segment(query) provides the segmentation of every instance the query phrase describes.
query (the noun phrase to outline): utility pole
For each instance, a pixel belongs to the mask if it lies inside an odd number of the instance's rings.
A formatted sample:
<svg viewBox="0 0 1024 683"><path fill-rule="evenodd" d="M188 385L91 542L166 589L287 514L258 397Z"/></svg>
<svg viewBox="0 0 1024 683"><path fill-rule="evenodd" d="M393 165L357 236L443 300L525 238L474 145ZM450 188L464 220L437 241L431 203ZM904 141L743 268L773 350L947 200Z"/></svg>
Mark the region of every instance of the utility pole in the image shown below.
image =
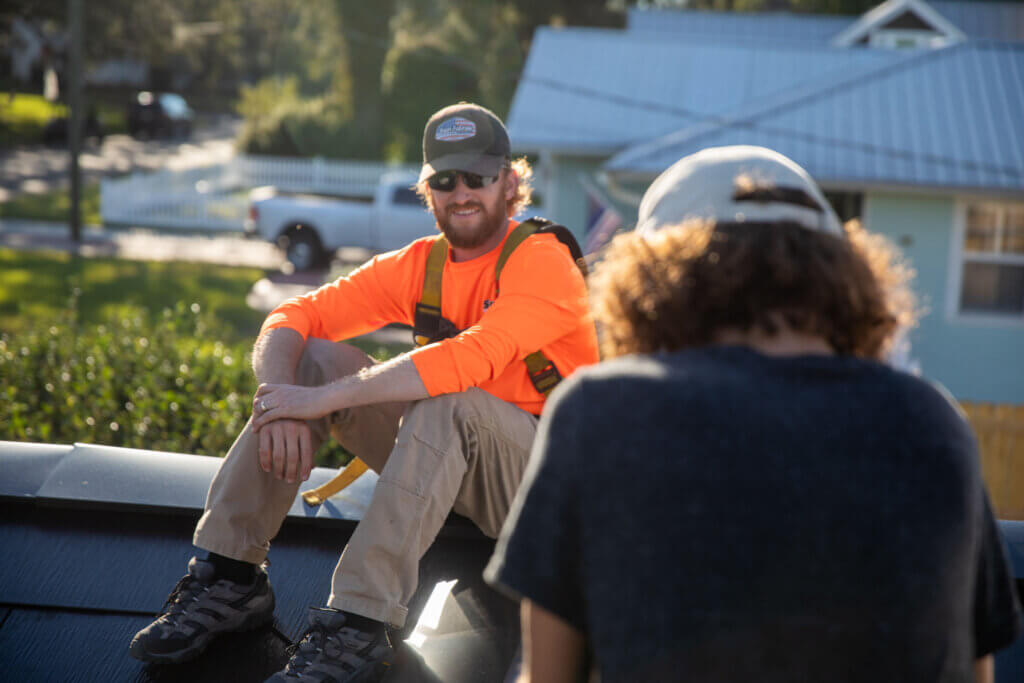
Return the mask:
<svg viewBox="0 0 1024 683"><path fill-rule="evenodd" d="M82 141L83 104L82 81L82 0L68 0L70 45L67 73L69 77L68 100L70 109L68 123L68 136L70 156L70 229L72 242L81 243L81 177L79 163L79 157Z"/></svg>

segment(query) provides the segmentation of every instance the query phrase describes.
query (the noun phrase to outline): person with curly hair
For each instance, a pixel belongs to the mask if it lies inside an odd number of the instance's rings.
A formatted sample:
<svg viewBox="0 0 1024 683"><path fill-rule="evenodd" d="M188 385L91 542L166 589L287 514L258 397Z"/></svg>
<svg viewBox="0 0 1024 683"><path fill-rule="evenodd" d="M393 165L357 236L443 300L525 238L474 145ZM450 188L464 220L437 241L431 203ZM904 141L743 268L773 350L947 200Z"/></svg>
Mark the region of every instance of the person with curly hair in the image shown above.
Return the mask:
<svg viewBox="0 0 1024 683"><path fill-rule="evenodd" d="M594 669L603 681L991 681L994 651L1011 643L1019 629L1019 607L981 475L974 436L945 390L883 362L897 331L914 323L915 310L908 283L911 272L885 241L853 224L842 226L810 175L789 159L763 147L711 148L682 159L657 178L641 201L637 231L616 237L592 281L592 298L606 363L583 370L556 391L542 419L531 462L486 573L489 581L522 599L523 681L575 681Z"/></svg>

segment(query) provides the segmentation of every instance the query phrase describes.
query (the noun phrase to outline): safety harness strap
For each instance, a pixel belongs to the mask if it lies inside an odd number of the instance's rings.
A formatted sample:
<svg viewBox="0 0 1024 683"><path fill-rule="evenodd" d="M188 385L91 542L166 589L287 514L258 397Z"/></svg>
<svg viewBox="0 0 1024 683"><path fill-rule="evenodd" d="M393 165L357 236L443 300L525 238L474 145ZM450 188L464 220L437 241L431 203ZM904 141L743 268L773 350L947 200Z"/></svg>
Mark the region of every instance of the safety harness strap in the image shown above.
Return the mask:
<svg viewBox="0 0 1024 683"><path fill-rule="evenodd" d="M414 344L420 347L451 335L440 335L444 327L455 327L450 323L446 326L442 324L441 305L442 284L444 268L447 258L448 242L444 236L438 236L434 241L428 256L424 276L423 288L420 301L416 305L414 313Z"/></svg>
<svg viewBox="0 0 1024 683"><path fill-rule="evenodd" d="M516 248L530 236L534 234L552 234L564 245L569 249L571 255L584 277L588 274L588 269L581 250L573 234L564 226L540 217L533 217L520 223L508 238L504 245L495 267L495 279L500 291L500 275L508 259Z"/></svg>
<svg viewBox="0 0 1024 683"><path fill-rule="evenodd" d="M524 360L531 383L538 392L546 396L562 380L562 376L555 365L542 351L538 350L526 356Z"/></svg>
<svg viewBox="0 0 1024 683"><path fill-rule="evenodd" d="M315 506L322 504L326 499L347 487L362 475L368 468L365 462L355 456L337 475L323 485L302 493L302 497L308 505Z"/></svg>

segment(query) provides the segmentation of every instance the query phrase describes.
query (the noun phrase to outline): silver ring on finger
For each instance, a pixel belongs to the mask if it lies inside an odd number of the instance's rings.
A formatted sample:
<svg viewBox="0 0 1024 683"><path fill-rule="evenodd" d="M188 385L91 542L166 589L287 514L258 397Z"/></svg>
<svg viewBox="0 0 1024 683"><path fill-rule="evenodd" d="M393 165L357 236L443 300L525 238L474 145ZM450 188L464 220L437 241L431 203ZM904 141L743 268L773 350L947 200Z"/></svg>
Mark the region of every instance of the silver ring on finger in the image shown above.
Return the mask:
<svg viewBox="0 0 1024 683"><path fill-rule="evenodd" d="M260 399L258 406L261 412L265 412L269 409L267 407L264 399Z"/></svg>

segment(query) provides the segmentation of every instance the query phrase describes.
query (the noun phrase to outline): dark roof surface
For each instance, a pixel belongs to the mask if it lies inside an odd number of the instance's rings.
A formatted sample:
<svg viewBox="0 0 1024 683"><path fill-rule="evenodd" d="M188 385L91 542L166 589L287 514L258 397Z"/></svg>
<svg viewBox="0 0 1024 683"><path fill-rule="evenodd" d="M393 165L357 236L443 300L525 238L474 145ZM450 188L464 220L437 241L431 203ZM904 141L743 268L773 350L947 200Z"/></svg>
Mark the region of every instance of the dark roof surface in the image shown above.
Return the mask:
<svg viewBox="0 0 1024 683"><path fill-rule="evenodd" d="M318 511L297 502L274 542L269 571L278 602L274 624L250 633L221 636L195 661L173 666L147 666L129 657L128 642L157 613L194 552L189 540L219 459L82 445L66 446L0 442L0 647L3 652L0 681L260 682L284 666L290 641L302 634L307 606L325 604L334 565L372 493L373 477L366 477ZM508 680L518 642L517 607L483 584L480 574L494 546L465 519L453 516L421 563L420 588L411 602L409 623L386 683L429 682L470 683ZM997 655L997 683L1024 682L1024 638ZM1000 522L1019 589L1024 589L1024 522ZM334 472L317 467L311 479L313 486L329 478ZM429 598L444 605L431 619L423 608Z"/></svg>
<svg viewBox="0 0 1024 683"><path fill-rule="evenodd" d="M375 476L367 477L317 510L297 502L274 543L269 571L278 603L274 624L250 633L221 636L197 660L180 665L148 666L129 657L128 645L133 635L152 620L195 552L190 539L219 459L92 446L59 446L0 442L0 646L3 650L0 681L263 681L286 664L289 642L303 633L307 607L326 603L331 572L372 491ZM484 585L480 576L494 544L465 519L452 517L421 563L420 589L411 601L409 624L403 638L415 629L417 645L402 644L387 681L502 681L516 650L518 630L516 606ZM447 595L438 625L433 628L415 624L420 611L439 582L458 580ZM310 481L313 486L330 478L334 471L317 467Z"/></svg>

